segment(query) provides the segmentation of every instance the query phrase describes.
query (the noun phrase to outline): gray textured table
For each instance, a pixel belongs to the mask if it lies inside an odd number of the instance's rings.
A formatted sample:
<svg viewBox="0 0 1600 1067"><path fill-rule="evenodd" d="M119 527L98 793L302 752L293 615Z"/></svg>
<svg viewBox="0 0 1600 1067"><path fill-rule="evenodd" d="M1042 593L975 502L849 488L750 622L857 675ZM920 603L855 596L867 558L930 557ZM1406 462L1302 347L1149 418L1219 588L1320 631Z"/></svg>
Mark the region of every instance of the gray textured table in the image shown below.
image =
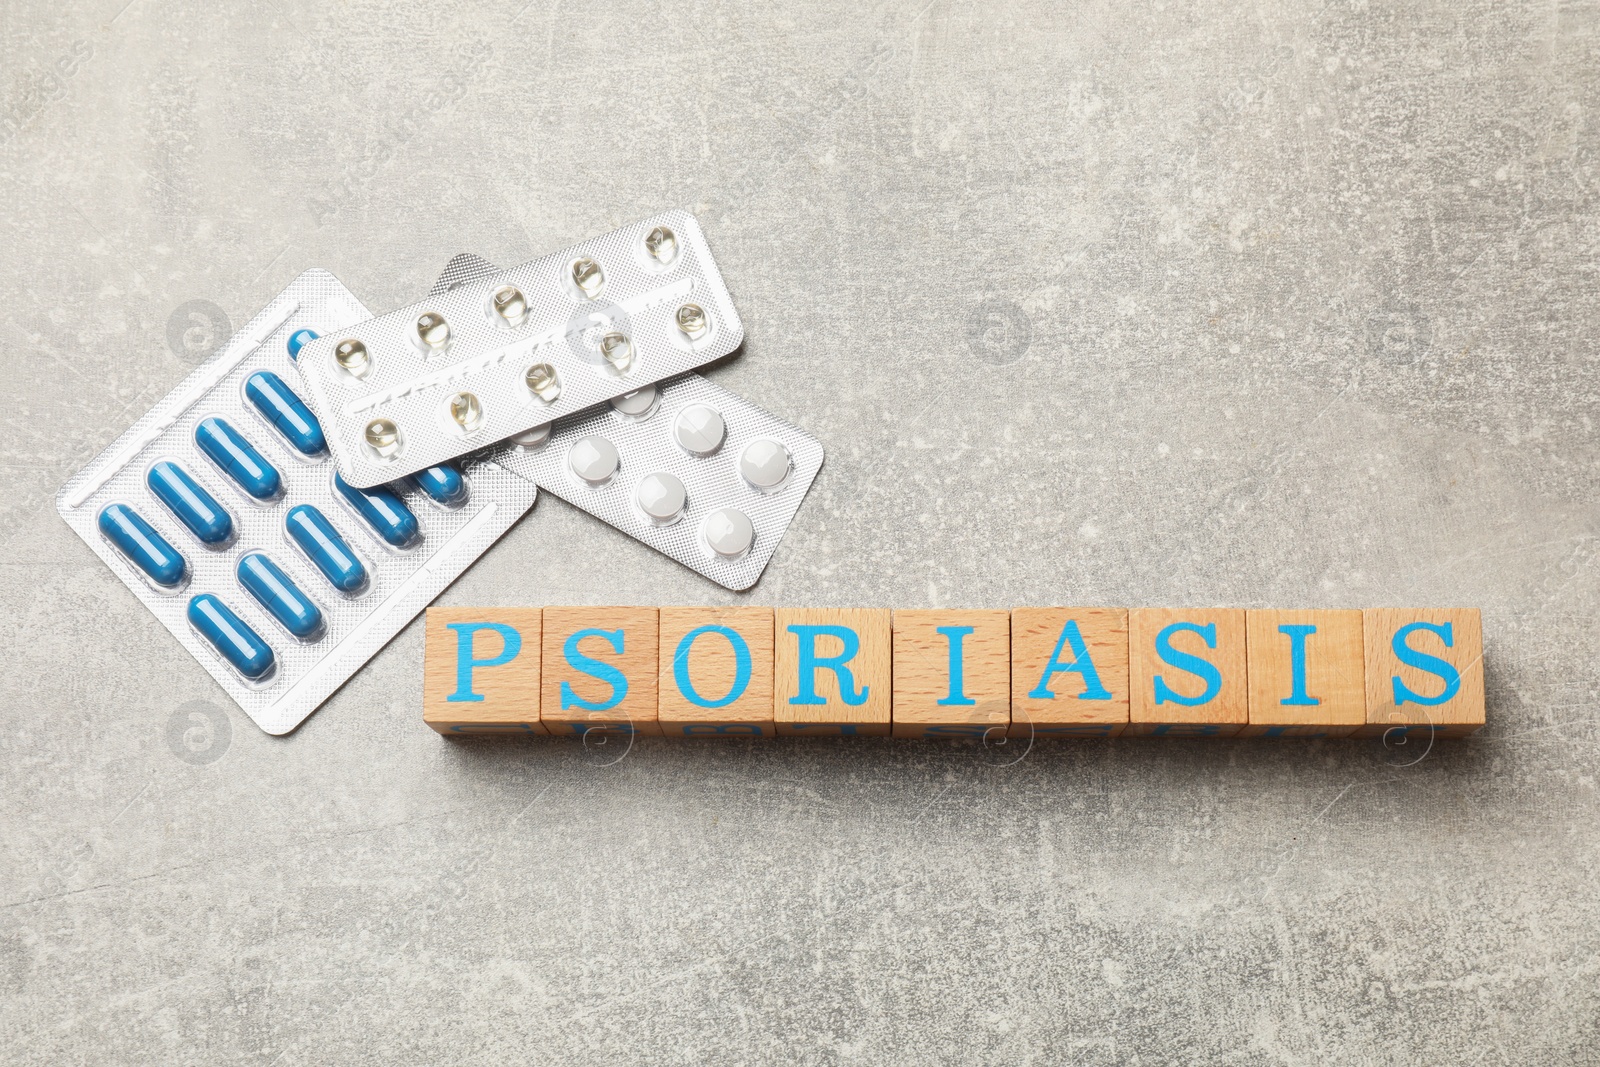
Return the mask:
<svg viewBox="0 0 1600 1067"><path fill-rule="evenodd" d="M0 1057L9 1063L381 1064L396 1063L1594 1063L1600 1023L1597 786L1596 246L1600 239L1600 10L1577 4L958 4L935 0L785 14L712 2L681 11L495 0L461 6L269 2L223 14L199 0L8 1L0 12L3 385L0 604L4 835L0 835ZM515 263L674 204L698 212L747 321L749 343L711 377L817 433L830 459L751 603L1010 606L1021 603L1482 606L1491 723L1472 741L1406 751L1369 743L1043 743L1027 753L942 744L641 742L623 758L573 743L445 742L420 725L422 626L414 624L290 738L259 734L53 513L53 491L304 267L328 267L376 310L413 300L457 250ZM549 496L443 598L446 603L721 603L737 599Z"/></svg>

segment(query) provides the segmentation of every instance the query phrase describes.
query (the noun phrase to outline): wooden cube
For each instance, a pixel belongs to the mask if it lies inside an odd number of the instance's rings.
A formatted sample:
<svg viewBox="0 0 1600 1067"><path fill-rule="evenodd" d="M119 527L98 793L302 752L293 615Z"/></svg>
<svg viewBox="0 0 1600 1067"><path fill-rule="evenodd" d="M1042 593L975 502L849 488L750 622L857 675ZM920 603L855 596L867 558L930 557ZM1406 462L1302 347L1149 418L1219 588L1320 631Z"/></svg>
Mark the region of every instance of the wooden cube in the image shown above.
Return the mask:
<svg viewBox="0 0 1600 1067"><path fill-rule="evenodd" d="M774 713L779 736L886 735L890 733L892 688L891 613L888 609L780 609L775 609Z"/></svg>
<svg viewBox="0 0 1600 1067"><path fill-rule="evenodd" d="M1438 737L1465 736L1485 724L1485 694L1481 616L1479 609L1369 609L1364 612L1364 638L1366 654L1366 723L1357 736L1381 736L1392 730Z"/></svg>
<svg viewBox="0 0 1600 1067"><path fill-rule="evenodd" d="M504 733L546 734L540 715L541 611L536 608L431 607L426 611L423 705L425 723L442 734Z"/></svg>
<svg viewBox="0 0 1600 1067"><path fill-rule="evenodd" d="M1017 608L1012 611L1011 628L1012 715L1010 737L1109 737L1122 733L1129 721L1128 611L1118 608Z"/></svg>
<svg viewBox="0 0 1600 1067"><path fill-rule="evenodd" d="M1010 613L1003 610L894 610L892 617L893 736L904 738L934 738L1004 736L1010 720Z"/></svg>
<svg viewBox="0 0 1600 1067"><path fill-rule="evenodd" d="M545 607L543 615L543 675L541 720L552 734L581 734L596 728L645 734L659 734L658 709L658 612L657 608L611 607Z"/></svg>
<svg viewBox="0 0 1600 1067"><path fill-rule="evenodd" d="M666 736L774 736L773 670L774 666L773 609L766 607L667 607L660 609L659 695L659 723Z"/></svg>
<svg viewBox="0 0 1600 1067"><path fill-rule="evenodd" d="M1239 736L1348 738L1366 723L1365 660L1362 612L1358 610L1250 610L1246 614L1249 702L1249 723Z"/></svg>
<svg viewBox="0 0 1600 1067"><path fill-rule="evenodd" d="M1244 609L1145 609L1133 609L1129 614L1131 688L1130 693L1130 722L1127 735L1233 737L1248 721L1248 697L1245 616Z"/></svg>

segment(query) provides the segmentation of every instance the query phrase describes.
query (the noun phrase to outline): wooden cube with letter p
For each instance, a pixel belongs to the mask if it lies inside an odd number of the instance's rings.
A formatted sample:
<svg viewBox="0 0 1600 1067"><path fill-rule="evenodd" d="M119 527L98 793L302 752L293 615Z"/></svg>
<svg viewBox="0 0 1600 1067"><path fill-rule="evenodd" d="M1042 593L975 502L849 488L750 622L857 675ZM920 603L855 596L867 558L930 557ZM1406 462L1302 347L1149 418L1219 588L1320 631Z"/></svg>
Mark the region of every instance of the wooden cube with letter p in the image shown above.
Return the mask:
<svg viewBox="0 0 1600 1067"><path fill-rule="evenodd" d="M1358 610L1298 610L1252 609L1246 612L1249 698L1249 725L1239 733L1241 737L1348 737L1366 722L1366 702L1362 612Z"/></svg>
<svg viewBox="0 0 1600 1067"><path fill-rule="evenodd" d="M426 612L423 704L425 723L442 734L505 733L546 734L540 715L541 611L535 608L430 607Z"/></svg>
<svg viewBox="0 0 1600 1067"><path fill-rule="evenodd" d="M1131 691L1129 735L1226 737L1235 735L1249 722L1245 613L1243 609L1166 609L1144 608L1129 611Z"/></svg>
<svg viewBox="0 0 1600 1067"><path fill-rule="evenodd" d="M775 610L774 713L779 736L887 735L891 732L892 668L890 609L779 609Z"/></svg>
<svg viewBox="0 0 1600 1067"><path fill-rule="evenodd" d="M1011 738L1108 737L1123 733L1129 721L1128 611L1118 608L1017 608L1012 611L1011 640L1012 692Z"/></svg>
<svg viewBox="0 0 1600 1067"><path fill-rule="evenodd" d="M773 695L774 644L774 611L767 607L668 607L660 609L659 719L663 734L670 736L773 736L775 731Z"/></svg>
<svg viewBox="0 0 1600 1067"><path fill-rule="evenodd" d="M552 734L580 734L600 728L644 734L659 734L658 709L658 608L608 607L545 607L543 614L543 674L541 720Z"/></svg>
<svg viewBox="0 0 1600 1067"><path fill-rule="evenodd" d="M1383 736L1393 732L1438 737L1461 737L1484 726L1486 709L1481 614L1478 609L1369 609L1364 612L1367 705L1365 725L1357 736Z"/></svg>
<svg viewBox="0 0 1600 1067"><path fill-rule="evenodd" d="M1004 736L1010 720L1010 613L1003 610L895 610L892 618L893 640L893 736L903 738L942 738Z"/></svg>

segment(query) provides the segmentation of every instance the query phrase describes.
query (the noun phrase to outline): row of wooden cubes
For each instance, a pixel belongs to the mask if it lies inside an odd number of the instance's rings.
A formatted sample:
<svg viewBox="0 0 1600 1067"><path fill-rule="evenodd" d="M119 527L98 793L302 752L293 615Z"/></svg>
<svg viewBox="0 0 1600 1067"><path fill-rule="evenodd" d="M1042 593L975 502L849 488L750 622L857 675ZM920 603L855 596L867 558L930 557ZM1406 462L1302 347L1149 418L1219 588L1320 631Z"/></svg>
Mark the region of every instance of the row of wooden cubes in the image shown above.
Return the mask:
<svg viewBox="0 0 1600 1067"><path fill-rule="evenodd" d="M1349 737L1411 732L1460 737L1484 724L1481 617L1477 609L1378 609L1356 610L1033 608L986 610L804 609L753 607L605 607L447 608L427 610L424 720L440 733L580 733L598 728L677 736L877 734L913 738L1155 735Z"/></svg>

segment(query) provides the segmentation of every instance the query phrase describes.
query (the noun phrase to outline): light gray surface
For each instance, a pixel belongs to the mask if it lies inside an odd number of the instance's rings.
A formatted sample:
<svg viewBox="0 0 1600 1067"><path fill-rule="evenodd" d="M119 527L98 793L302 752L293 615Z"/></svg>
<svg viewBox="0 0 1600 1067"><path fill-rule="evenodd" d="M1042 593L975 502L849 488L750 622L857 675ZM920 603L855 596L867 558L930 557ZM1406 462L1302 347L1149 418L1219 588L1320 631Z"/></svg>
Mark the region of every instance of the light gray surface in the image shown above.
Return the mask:
<svg viewBox="0 0 1600 1067"><path fill-rule="evenodd" d="M1596 1063L1600 1023L1596 776L1596 279L1600 10L1581 4L1083 4L826 3L805 14L709 3L680 11L563 4L265 3L224 15L198 0L4 4L0 164L3 357L0 792L0 1057L11 1063L381 1064L394 1063ZM710 376L818 434L830 460L751 603L1011 606L1018 603L1471 604L1484 608L1490 726L1477 738L1420 755L1370 744L1135 742L1040 745L1011 767L1006 752L922 743L641 743L619 762L571 743L446 743L420 725L422 627L412 626L291 738L262 736L230 705L216 727L194 703L224 698L52 512L54 489L186 373L214 309L238 325L305 266L326 266L377 309L412 300L459 249L515 263L673 204L698 212L748 325L746 350ZM737 599L549 496L443 598L447 603L728 602Z"/></svg>

